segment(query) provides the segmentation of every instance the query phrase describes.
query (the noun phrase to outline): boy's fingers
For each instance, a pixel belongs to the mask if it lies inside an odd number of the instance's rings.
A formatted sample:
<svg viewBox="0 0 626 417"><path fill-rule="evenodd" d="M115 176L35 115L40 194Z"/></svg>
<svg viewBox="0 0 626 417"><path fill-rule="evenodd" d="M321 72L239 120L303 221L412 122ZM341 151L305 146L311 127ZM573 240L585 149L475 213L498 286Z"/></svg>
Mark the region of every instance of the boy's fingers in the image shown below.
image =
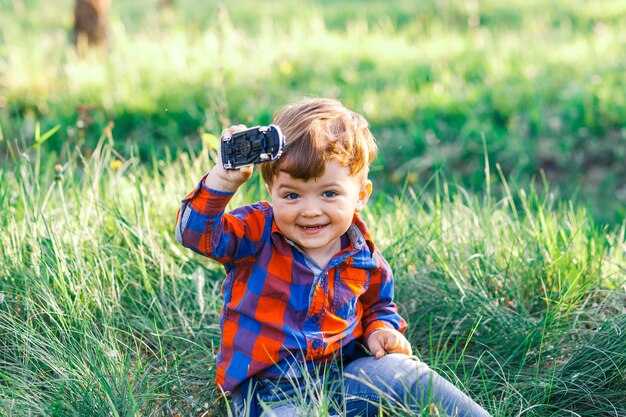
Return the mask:
<svg viewBox="0 0 626 417"><path fill-rule="evenodd" d="M373 334L368 340L368 347L371 353L374 354L377 359L381 358L385 353L384 344L383 346L384 339L382 342L378 337L378 335Z"/></svg>
<svg viewBox="0 0 626 417"><path fill-rule="evenodd" d="M386 349L389 353L390 352L394 350L397 348L400 342L400 339L396 337L391 337L387 339L385 345L385 351ZM392 346L391 343L392 341L395 341Z"/></svg>
<svg viewBox="0 0 626 417"><path fill-rule="evenodd" d="M233 133L239 132L245 130L246 130L246 126L242 124L238 124L240 125L236 125L232 126L229 128L232 134Z"/></svg>
<svg viewBox="0 0 626 417"><path fill-rule="evenodd" d="M394 336L396 337L391 337L386 341L385 345L385 349L387 353L400 353L410 355L412 354L412 350L410 344L406 338L399 336Z"/></svg>
<svg viewBox="0 0 626 417"><path fill-rule="evenodd" d="M239 168L241 174L246 177L248 178L252 175L253 171L253 165L247 165Z"/></svg>
<svg viewBox="0 0 626 417"><path fill-rule="evenodd" d="M388 353L399 353L408 355L412 355L412 349L408 340L400 334L395 334L392 332L387 332L381 331L380 333L376 332L374 337L370 337L368 341L370 352L378 359L379 359Z"/></svg>
<svg viewBox="0 0 626 417"><path fill-rule="evenodd" d="M404 353L408 355L412 355L412 349L410 343L405 339L402 343L402 353Z"/></svg>
<svg viewBox="0 0 626 417"><path fill-rule="evenodd" d="M221 135L222 137L226 135L231 135L237 132L241 131L246 130L246 126L242 124L238 124L240 125L235 125L231 126L228 128L223 129Z"/></svg>

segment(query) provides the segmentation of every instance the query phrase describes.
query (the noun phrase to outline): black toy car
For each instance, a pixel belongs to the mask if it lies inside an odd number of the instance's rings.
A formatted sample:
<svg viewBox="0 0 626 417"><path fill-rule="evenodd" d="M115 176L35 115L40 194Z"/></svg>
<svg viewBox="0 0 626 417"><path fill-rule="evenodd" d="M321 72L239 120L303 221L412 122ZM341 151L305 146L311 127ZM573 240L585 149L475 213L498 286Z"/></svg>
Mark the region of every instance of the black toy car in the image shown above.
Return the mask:
<svg viewBox="0 0 626 417"><path fill-rule="evenodd" d="M221 157L223 168L229 170L234 170L246 165L255 164L272 161L280 157L284 148L285 139L279 127L275 125L259 126L235 133L230 136L222 136L221 141Z"/></svg>

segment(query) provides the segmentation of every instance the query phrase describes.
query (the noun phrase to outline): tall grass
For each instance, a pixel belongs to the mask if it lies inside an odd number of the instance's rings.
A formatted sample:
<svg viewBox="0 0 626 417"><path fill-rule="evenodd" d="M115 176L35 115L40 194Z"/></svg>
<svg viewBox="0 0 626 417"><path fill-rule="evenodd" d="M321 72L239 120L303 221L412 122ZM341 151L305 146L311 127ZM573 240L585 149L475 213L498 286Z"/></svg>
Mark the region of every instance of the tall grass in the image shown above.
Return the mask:
<svg viewBox="0 0 626 417"><path fill-rule="evenodd" d="M170 231L178 199L191 182L179 168L191 169L192 163L162 165L162 172L145 173L133 159L119 165L105 136L88 160L75 151L67 153L68 163L56 168L38 158L31 161L25 152L12 172L4 172L2 188L3 192L2 241L0 325L2 408L10 415L23 415L28 411L41 415L139 415L160 407L166 410L178 402L182 408L210 398L214 345L218 335L216 315L219 309L219 287L217 281L206 280L201 262L191 260L175 245ZM164 397L168 399L167 405L159 405ZM190 399L196 390L198 401Z"/></svg>
<svg viewBox="0 0 626 417"><path fill-rule="evenodd" d="M213 163L208 148L143 164L137 157L121 158L110 130L105 131L89 158L77 148L64 147L60 155L48 156L44 145L12 147L13 161L0 169L0 414L10 416L35 415L69 416L102 415L226 415L225 406L212 382L219 331L220 286L223 273L219 266L178 246L173 239L173 223L179 201ZM420 357L464 388L496 416L626 416L626 227L606 227L593 223L583 209L555 203L549 193L510 188L507 196L499 200L487 193L475 197L440 176L434 176L435 195L411 188L395 197L379 193L364 215L396 273L397 301L410 323L408 335ZM234 198L233 206L263 197L261 183L254 179Z"/></svg>

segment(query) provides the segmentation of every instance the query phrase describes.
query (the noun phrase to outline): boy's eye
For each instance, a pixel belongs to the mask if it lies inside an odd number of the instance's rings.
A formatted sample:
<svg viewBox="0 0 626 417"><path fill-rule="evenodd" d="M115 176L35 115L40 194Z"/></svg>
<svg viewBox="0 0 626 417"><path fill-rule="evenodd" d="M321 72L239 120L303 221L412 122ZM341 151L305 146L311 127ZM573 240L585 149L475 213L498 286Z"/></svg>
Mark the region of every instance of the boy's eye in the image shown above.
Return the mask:
<svg viewBox="0 0 626 417"><path fill-rule="evenodd" d="M299 195L295 193L288 193L284 195L284 198L290 200L294 200L300 197L299 196Z"/></svg>
<svg viewBox="0 0 626 417"><path fill-rule="evenodd" d="M322 193L323 197L330 198L337 196L337 193L333 191L326 191Z"/></svg>

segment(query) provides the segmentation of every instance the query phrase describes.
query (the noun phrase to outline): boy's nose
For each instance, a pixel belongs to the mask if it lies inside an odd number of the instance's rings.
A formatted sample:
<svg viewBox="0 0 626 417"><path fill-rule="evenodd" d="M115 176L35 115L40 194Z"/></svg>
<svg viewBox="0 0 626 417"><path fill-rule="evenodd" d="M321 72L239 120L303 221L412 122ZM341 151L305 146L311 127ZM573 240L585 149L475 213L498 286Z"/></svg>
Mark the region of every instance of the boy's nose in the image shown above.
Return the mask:
<svg viewBox="0 0 626 417"><path fill-rule="evenodd" d="M307 204L302 212L302 216L307 217L312 217L319 216L321 213L321 209L317 206L313 204Z"/></svg>

